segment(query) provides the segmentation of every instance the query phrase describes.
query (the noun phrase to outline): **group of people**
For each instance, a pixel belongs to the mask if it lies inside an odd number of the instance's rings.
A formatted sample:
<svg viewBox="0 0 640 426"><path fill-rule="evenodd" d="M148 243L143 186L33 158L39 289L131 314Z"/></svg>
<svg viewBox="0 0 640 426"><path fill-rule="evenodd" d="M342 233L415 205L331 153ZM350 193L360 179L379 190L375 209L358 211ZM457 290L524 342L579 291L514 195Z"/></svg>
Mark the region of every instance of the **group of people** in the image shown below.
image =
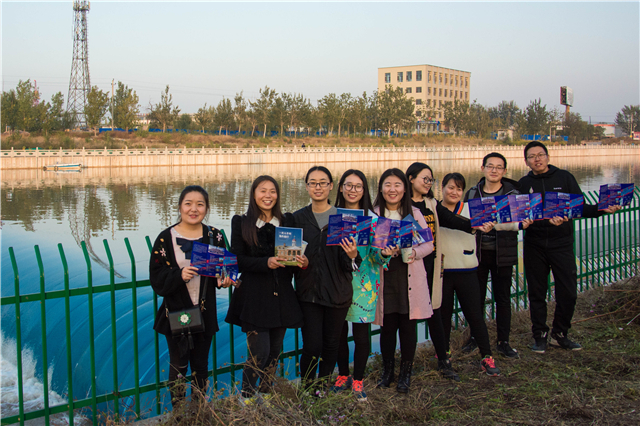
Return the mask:
<svg viewBox="0 0 640 426"><path fill-rule="evenodd" d="M299 366L302 383L314 395L351 389L360 402L367 399L363 384L365 369L371 350L369 336L371 324L380 325L381 375L376 386L388 389L395 381L397 392L408 393L417 343L416 321L426 319L441 376L459 381L450 359L450 336L455 294L472 333L463 350L480 349L482 371L491 377L501 374L492 356L492 347L484 317L487 282L490 274L497 315L497 353L508 358L518 358L518 351L509 345L511 314L511 278L518 258L517 232L524 229L524 258L534 342L530 350L543 354L550 343L566 350L578 350L582 347L568 337L577 295L577 275L573 245L573 228L568 217L500 224L486 223L480 228L472 228L466 201L473 198L519 193L543 193L549 191L582 194L573 175L550 164L546 145L533 141L524 148L525 161L531 171L518 182L505 178L508 163L503 155L493 152L484 157L481 167L484 177L465 193L466 181L460 173L449 173L441 180L443 200L433 198L434 171L425 163L415 162L405 172L394 167L385 171L379 179L377 192L372 203L366 176L359 170L349 169L340 177L335 204L328 199L335 182L327 167L314 166L306 173L305 184L312 203L293 213L282 213L279 182L269 176L260 176L252 183L247 212L232 218L230 251L236 256L241 278L231 297L225 321L240 327L247 337L248 359L244 366L241 393L242 401L255 400L270 391L287 328L301 328L303 344ZM200 186L187 186L179 196L179 222L160 233L153 246L150 263L150 282L155 292L163 298L153 329L166 336L170 361L169 388L173 405L185 399L185 377L190 363L195 387L205 392L208 378L208 356L213 334L218 331L215 290L235 284L230 279L199 276L190 262L193 241L224 247L223 233L203 223L209 211L208 193ZM357 245L355 239L343 239L338 246L327 246L329 216L337 214L337 208L360 209L387 218L400 220L411 214L421 227L431 229L434 239L414 246L404 260L397 246L378 247ZM275 250L276 227L302 228L307 251L296 257L296 266L285 266ZM200 305L205 330L190 337L172 335L168 313ZM554 273L556 308L551 331L547 325L547 280L550 270ZM594 217L619 210L619 206L599 212L596 206L584 205L583 217ZM347 339L350 322L354 341L353 374L349 368L349 348ZM400 343L400 360L397 378L395 353L398 336ZM330 380L337 363L339 373L335 382Z"/></svg>

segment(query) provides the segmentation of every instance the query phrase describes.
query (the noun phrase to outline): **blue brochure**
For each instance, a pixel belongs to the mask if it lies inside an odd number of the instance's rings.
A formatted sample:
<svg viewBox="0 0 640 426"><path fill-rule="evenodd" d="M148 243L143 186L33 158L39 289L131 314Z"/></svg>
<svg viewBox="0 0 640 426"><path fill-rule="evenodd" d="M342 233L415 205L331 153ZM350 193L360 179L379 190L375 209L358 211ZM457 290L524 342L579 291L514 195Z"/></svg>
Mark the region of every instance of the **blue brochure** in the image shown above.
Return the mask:
<svg viewBox="0 0 640 426"><path fill-rule="evenodd" d="M194 241L193 244L191 259L191 266L198 268L197 273L202 276L221 277L223 274L223 260L225 256L225 249L218 247Z"/></svg>
<svg viewBox="0 0 640 426"><path fill-rule="evenodd" d="M408 215L402 220L407 222L411 222L413 226L413 234L412 245L417 245L431 241L433 241L433 235L431 229L428 227L425 229L422 228L412 215Z"/></svg>
<svg viewBox="0 0 640 426"><path fill-rule="evenodd" d="M410 222L401 221L401 225L399 231L399 248L412 248L413 232L413 224Z"/></svg>
<svg viewBox="0 0 640 426"><path fill-rule="evenodd" d="M357 216L351 213L332 215L329 218L327 242L327 246L332 246L339 245L343 239L355 238L358 246L365 246L369 244L369 240L372 218L368 216L364 216L361 210L362 214Z"/></svg>
<svg viewBox="0 0 640 426"><path fill-rule="evenodd" d="M598 210L604 210L611 206L615 206L620 205L620 206L629 205L633 197L633 192L635 187L634 183L624 184L614 183L616 184L609 184L601 185L600 188L598 206Z"/></svg>
<svg viewBox="0 0 640 426"><path fill-rule="evenodd" d="M484 223L497 221L496 197L482 197L469 200L468 202L470 214L471 226L475 228L481 227Z"/></svg>
<svg viewBox="0 0 640 426"><path fill-rule="evenodd" d="M276 227L275 248L275 255L278 257L282 257L287 259L281 263L288 266L297 266L296 255L303 255L307 244L302 240L303 236L303 230L300 228Z"/></svg>
<svg viewBox="0 0 640 426"><path fill-rule="evenodd" d="M413 223L381 217L378 217L373 232L373 239L371 245L382 250L388 246L397 246L401 248L407 248L411 246L413 235Z"/></svg>
<svg viewBox="0 0 640 426"><path fill-rule="evenodd" d="M503 223L520 222L531 217L531 209L530 194L513 194L496 197L497 205L498 223Z"/></svg>
<svg viewBox="0 0 640 426"><path fill-rule="evenodd" d="M543 201L541 193L533 193L529 195L529 218L535 221L544 219L543 214Z"/></svg>
<svg viewBox="0 0 640 426"><path fill-rule="evenodd" d="M582 217L584 198L582 195L557 192L546 192L545 195L543 219L550 219L557 216L562 217L568 217L569 219Z"/></svg>
<svg viewBox="0 0 640 426"><path fill-rule="evenodd" d="M239 272L237 261L237 257L231 253L225 250L225 256L223 260L222 271L224 276L228 277L235 283L237 283Z"/></svg>

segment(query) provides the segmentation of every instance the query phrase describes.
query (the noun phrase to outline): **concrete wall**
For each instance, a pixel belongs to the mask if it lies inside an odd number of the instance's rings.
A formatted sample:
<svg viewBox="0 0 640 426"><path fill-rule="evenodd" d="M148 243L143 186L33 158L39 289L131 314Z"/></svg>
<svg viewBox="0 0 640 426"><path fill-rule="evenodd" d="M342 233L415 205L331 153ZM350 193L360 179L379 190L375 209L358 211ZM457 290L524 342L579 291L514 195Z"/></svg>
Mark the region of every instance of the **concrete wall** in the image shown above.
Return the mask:
<svg viewBox="0 0 640 426"><path fill-rule="evenodd" d="M494 151L500 152L508 159L523 160L523 147L495 146L473 146L469 147L433 147L381 148L373 147L351 148L321 148L275 147L240 149L210 149L212 148L159 150L135 149L46 151L42 150L24 151L5 150L0 152L0 165L3 170L24 169L41 169L45 166L60 163L80 163L86 168L156 167L211 165L292 164L296 163L317 164L344 162L354 163L365 162L386 162L481 159L488 153ZM619 145L595 146L548 146L551 157L590 157L611 156L631 156L640 160L640 146Z"/></svg>

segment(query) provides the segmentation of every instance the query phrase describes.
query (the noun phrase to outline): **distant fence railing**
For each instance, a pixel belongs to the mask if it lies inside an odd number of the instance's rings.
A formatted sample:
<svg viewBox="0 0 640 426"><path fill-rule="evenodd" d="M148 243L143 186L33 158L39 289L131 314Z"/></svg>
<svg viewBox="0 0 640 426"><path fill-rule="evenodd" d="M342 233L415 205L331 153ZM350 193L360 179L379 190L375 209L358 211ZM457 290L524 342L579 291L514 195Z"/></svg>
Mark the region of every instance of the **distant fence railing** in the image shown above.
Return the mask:
<svg viewBox="0 0 640 426"><path fill-rule="evenodd" d="M53 414L66 413L70 424L79 415L96 425L99 420L99 404L107 404L115 417L125 414L137 417L162 414L161 392L167 385L167 381L161 381L160 348L158 336L154 331L154 379L152 383L142 384L139 368L139 341L137 324L143 320L138 317L138 290L150 287L149 280L137 279L136 259L129 241L126 237L124 243L130 262L132 281L117 283L111 249L106 239L104 245L109 264L109 282L94 285L91 259L85 242L80 243L86 265L87 287L70 289L69 270L64 248L58 243L59 256L63 267L64 290L45 291L45 272L39 246L34 246L36 265L21 265L22 268L38 268L40 280L40 292L21 295L18 260L13 247L8 248L14 279L14 295L1 297L1 307L15 307L15 335L16 347L18 414L2 416L1 424L23 423L29 420L42 418L48 425ZM574 219L576 261L578 265L579 291L585 291L597 285L607 284L637 274L640 262L640 189L636 187L632 204L615 214L596 219ZM50 360L47 348L47 320L51 313L47 309L51 304L63 301L67 372L67 403L51 406L47 391L49 384L46 369L43 367L44 407L30 411L26 409L23 394L23 368L22 361L23 345L21 305L38 301L42 334L41 351L37 358L38 365L47 366ZM72 329L70 307L72 301L84 301L88 304L89 362L91 384L84 399L74 399L72 357ZM98 394L96 390L96 355L93 302L95 296L108 294L110 298L110 320L113 390ZM121 388L122 377L118 378L118 340L116 332L116 302L122 295L131 296L131 325L125 324L133 332L133 387ZM229 373L231 385L235 382L235 371L242 369L242 364L237 364L234 352L234 327L225 323L230 340L228 365L219 366L216 339L223 331L216 334L212 343L210 375L213 379L213 389L218 389L220 375ZM512 305L515 310L527 309L527 283L521 267L517 264L512 285ZM284 376L283 364L287 362L297 365L301 354L299 334L296 329L293 350L281 354L281 372ZM155 399L151 412L143 412L141 405L141 394L152 393ZM455 327L462 325L464 320L456 300L455 313ZM586 200L593 204L597 203L597 192L585 193ZM493 318L495 310L492 296L486 303ZM153 316L158 310L158 296L153 294ZM369 337L379 334L379 328L374 326ZM146 237L147 248L151 251L151 241ZM149 253L140 253L141 258L148 259ZM428 331L424 326L424 339L428 339ZM550 297L553 282L549 282ZM295 366L295 377L299 374Z"/></svg>
<svg viewBox="0 0 640 426"><path fill-rule="evenodd" d="M462 152L477 151L496 151L504 153L517 152L521 157L523 147L516 145L497 145L493 146L483 145L458 145L434 147L430 146L386 146L382 147L360 146L348 146L304 147L297 145L287 145L243 148L237 147L230 148L221 146L212 148L203 147L199 148L176 147L172 148L123 148L85 149L63 150L62 148L55 150L40 149L40 148L16 150L0 150L0 157L63 157L70 160L74 157L78 158L84 156L136 156L178 154L188 155L195 154L233 155L239 154L288 153L338 153L361 152L414 152L418 153L427 152L439 152L458 151ZM602 150L631 149L640 150L640 144L633 145L625 144L614 144L610 145L587 146L581 145L547 146L549 152L570 151L586 151L595 149Z"/></svg>

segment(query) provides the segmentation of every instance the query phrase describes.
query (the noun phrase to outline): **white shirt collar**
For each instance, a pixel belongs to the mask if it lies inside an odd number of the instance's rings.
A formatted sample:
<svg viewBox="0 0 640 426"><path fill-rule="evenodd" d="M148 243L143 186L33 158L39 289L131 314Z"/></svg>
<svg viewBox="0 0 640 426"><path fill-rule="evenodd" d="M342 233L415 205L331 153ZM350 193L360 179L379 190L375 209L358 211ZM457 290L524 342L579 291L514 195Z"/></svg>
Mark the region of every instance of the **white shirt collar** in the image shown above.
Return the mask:
<svg viewBox="0 0 640 426"><path fill-rule="evenodd" d="M270 223L276 227L277 227L281 224L280 223L277 217L273 216L271 219L268 223ZM261 228L267 223L262 220L263 219L258 218L256 225L259 228Z"/></svg>

